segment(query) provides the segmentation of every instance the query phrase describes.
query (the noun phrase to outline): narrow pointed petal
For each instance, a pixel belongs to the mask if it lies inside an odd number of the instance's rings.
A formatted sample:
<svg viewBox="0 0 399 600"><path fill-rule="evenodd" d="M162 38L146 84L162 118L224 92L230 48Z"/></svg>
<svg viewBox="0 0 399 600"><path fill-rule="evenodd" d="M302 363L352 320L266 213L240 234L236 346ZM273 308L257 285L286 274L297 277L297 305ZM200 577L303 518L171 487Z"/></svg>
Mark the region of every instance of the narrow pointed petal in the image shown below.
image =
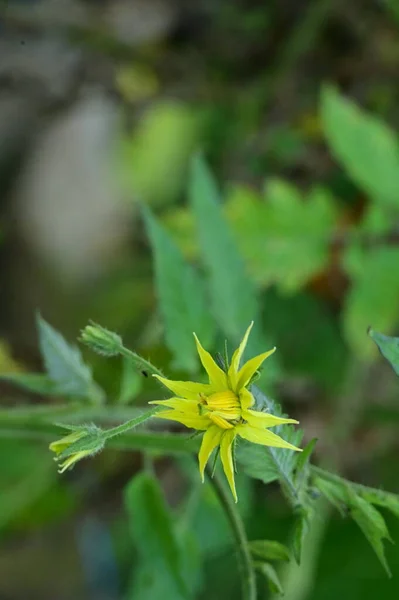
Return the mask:
<svg viewBox="0 0 399 600"><path fill-rule="evenodd" d="M228 370L228 375L232 391L237 391L238 373L241 359L246 347L249 335L253 326L253 320L247 329L241 342L238 348L234 353L232 357L231 363Z"/></svg>
<svg viewBox="0 0 399 600"><path fill-rule="evenodd" d="M220 443L223 432L220 428L214 425L207 430L203 436L202 441L201 447L199 453L199 467L202 480L204 483L204 471L207 463L213 451Z"/></svg>
<svg viewBox="0 0 399 600"><path fill-rule="evenodd" d="M275 352L276 348L275 347L267 352L261 354L251 359L245 363L238 373L237 378L237 391L239 391L248 384L248 383L259 368L266 359Z"/></svg>
<svg viewBox="0 0 399 600"><path fill-rule="evenodd" d="M253 427L262 429L284 424L298 424L298 421L294 419L278 417L269 413L262 412L249 409L242 412L242 417Z"/></svg>
<svg viewBox="0 0 399 600"><path fill-rule="evenodd" d="M244 388L239 392L239 396L242 410L246 410L253 406L255 402L254 398L250 391L246 388Z"/></svg>
<svg viewBox="0 0 399 600"><path fill-rule="evenodd" d="M166 400L157 400L148 402L148 404L153 404L175 409L186 414L195 415L200 415L200 411L199 409L198 402L193 400L188 400L180 398L173 397Z"/></svg>
<svg viewBox="0 0 399 600"><path fill-rule="evenodd" d="M201 344L195 333L194 334L198 353L200 357L202 364L206 371L209 377L210 385L216 391L222 391L227 389L227 375L216 363L209 352L204 349Z"/></svg>
<svg viewBox="0 0 399 600"><path fill-rule="evenodd" d="M198 415L198 416L183 413L176 410L166 410L168 411L163 411L156 414L156 418L161 418L178 422L190 428L201 430L206 430L209 426L210 422L207 417Z"/></svg>
<svg viewBox="0 0 399 600"><path fill-rule="evenodd" d="M220 455L224 471L236 503L238 500L236 490L234 472L234 467L232 455L232 446L236 433L236 429L226 430L222 437L220 445Z"/></svg>
<svg viewBox="0 0 399 600"><path fill-rule="evenodd" d="M208 415L209 419L220 428L224 430L230 429L234 429L234 425L218 414L217 414L213 411L214 412L209 412Z"/></svg>
<svg viewBox="0 0 399 600"><path fill-rule="evenodd" d="M236 428L237 434L243 438L253 443L274 447L285 448L297 451L302 451L301 449L296 447L282 439L281 437L275 434L268 430L262 430L258 428L253 427L248 424L243 425L238 425Z"/></svg>
<svg viewBox="0 0 399 600"><path fill-rule="evenodd" d="M158 375L152 375L156 378L166 387L173 392L178 396L190 400L198 400L201 393L202 394L209 395L215 391L214 387L210 386L209 384L205 384L193 382L175 381L162 377Z"/></svg>

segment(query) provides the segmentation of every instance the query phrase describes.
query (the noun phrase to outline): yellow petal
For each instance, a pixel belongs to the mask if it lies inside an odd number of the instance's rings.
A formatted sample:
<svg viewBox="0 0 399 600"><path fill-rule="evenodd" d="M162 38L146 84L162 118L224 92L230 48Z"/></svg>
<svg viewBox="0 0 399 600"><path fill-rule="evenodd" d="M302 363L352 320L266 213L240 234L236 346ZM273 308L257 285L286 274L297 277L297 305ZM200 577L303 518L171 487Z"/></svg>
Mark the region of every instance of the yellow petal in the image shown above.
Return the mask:
<svg viewBox="0 0 399 600"><path fill-rule="evenodd" d="M246 410L250 408L254 403L255 401L253 396L249 390L247 388L243 388L240 392L239 394L241 407L242 410Z"/></svg>
<svg viewBox="0 0 399 600"><path fill-rule="evenodd" d="M241 359L246 347L249 335L253 326L253 321L252 321L245 333L243 338L238 348L234 353L232 357L231 363L228 370L228 375L232 391L237 391L238 373Z"/></svg>
<svg viewBox="0 0 399 600"><path fill-rule="evenodd" d="M224 418L218 414L214 412L209 412L208 415L209 419L214 423L220 428L224 430L230 429L234 429L234 425L229 422Z"/></svg>
<svg viewBox="0 0 399 600"><path fill-rule="evenodd" d="M238 425L236 428L237 434L243 438L253 443L259 444L267 446L285 448L298 451L302 451L301 449L296 447L282 439L281 437L268 430L264 430L257 428L253 427L248 424L243 425Z"/></svg>
<svg viewBox="0 0 399 600"><path fill-rule="evenodd" d="M204 349L201 344L195 333L194 334L198 353L200 357L202 364L206 371L209 377L210 385L213 387L214 391L222 391L228 388L227 382L227 378L226 374L216 363L209 352ZM208 391L203 393L209 393Z"/></svg>
<svg viewBox="0 0 399 600"><path fill-rule="evenodd" d="M175 409L186 414L200 415L199 407L197 401L178 398L173 397L166 400L162 400L150 401L149 404L152 404L164 406Z"/></svg>
<svg viewBox="0 0 399 600"><path fill-rule="evenodd" d="M237 391L239 391L244 387L245 387L256 372L264 361L271 355L275 352L276 348L275 347L267 352L261 354L251 359L245 363L238 373L237 380Z"/></svg>
<svg viewBox="0 0 399 600"><path fill-rule="evenodd" d="M286 424L298 424L298 421L294 419L278 417L269 413L251 410L250 409L242 411L242 417L253 427L262 429L279 425Z"/></svg>
<svg viewBox="0 0 399 600"><path fill-rule="evenodd" d="M90 454L90 451L80 451L70 456L62 463L60 465L59 473L61 474L71 466L73 465L80 460L84 458Z"/></svg>
<svg viewBox="0 0 399 600"><path fill-rule="evenodd" d="M235 484L234 472L234 468L232 454L232 444L234 440L236 433L235 429L231 429L224 432L220 444L220 455L224 471L236 503L238 501Z"/></svg>
<svg viewBox="0 0 399 600"><path fill-rule="evenodd" d="M214 425L207 430L203 436L201 447L199 453L199 467L202 480L204 482L204 471L207 463L214 449L219 445L223 432L220 428Z"/></svg>
<svg viewBox="0 0 399 600"><path fill-rule="evenodd" d="M202 394L209 395L215 391L214 387L210 386L209 384L205 384L193 382L174 381L157 375L152 375L156 378L166 387L176 394L177 396L191 400L198 400L201 393Z"/></svg>
<svg viewBox="0 0 399 600"><path fill-rule="evenodd" d="M209 419L207 417L198 415L185 414L176 410L168 410L160 412L155 415L157 418L161 418L178 422L190 428L201 430L205 430L209 427L210 423Z"/></svg>

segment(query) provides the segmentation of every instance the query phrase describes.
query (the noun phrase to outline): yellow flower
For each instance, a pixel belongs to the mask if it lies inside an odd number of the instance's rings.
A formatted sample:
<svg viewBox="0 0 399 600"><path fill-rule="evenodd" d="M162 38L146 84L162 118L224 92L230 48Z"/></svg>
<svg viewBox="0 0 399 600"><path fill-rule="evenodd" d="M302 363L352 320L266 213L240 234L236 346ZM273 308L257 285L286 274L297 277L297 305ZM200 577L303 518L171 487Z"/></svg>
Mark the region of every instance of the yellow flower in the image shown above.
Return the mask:
<svg viewBox="0 0 399 600"><path fill-rule="evenodd" d="M217 365L210 354L202 346L196 335L194 335L201 362L209 377L209 384L190 382L174 381L155 375L164 385L177 395L167 400L149 402L164 406L170 409L157 413L157 417L179 422L188 427L204 431L199 456L199 468L203 482L205 467L214 449L219 447L222 465L233 495L237 503L232 452L232 445L237 435L246 440L258 444L302 451L267 429L285 423L299 423L295 420L277 417L269 413L253 410L254 399L248 388L253 377L265 359L275 352L275 348L251 359L240 368L240 363L253 323L248 328L240 345L233 355L226 373Z"/></svg>
<svg viewBox="0 0 399 600"><path fill-rule="evenodd" d="M87 431L83 430L78 430L50 444L49 449L57 454L56 455L55 460L59 460L59 455L60 455L73 444L77 442L87 435ZM94 453L92 450L80 450L66 457L64 461L60 464L59 473L62 473L77 462L82 459Z"/></svg>

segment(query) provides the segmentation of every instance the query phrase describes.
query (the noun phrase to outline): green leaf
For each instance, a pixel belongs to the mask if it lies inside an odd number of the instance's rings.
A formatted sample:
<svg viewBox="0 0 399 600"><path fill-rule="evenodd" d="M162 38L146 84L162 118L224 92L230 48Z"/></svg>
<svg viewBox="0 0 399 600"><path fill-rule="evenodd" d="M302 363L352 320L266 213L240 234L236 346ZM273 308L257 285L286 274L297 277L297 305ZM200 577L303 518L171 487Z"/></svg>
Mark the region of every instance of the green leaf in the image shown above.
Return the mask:
<svg viewBox="0 0 399 600"><path fill-rule="evenodd" d="M377 332L372 329L368 330L369 335L374 341L377 345L381 353L388 361L391 365L397 375L399 376L399 337L391 337Z"/></svg>
<svg viewBox="0 0 399 600"><path fill-rule="evenodd" d="M336 483L334 483L318 477L314 480L314 484L324 497L337 509L341 516L345 517L346 513L344 509L347 504L347 492L345 487Z"/></svg>
<svg viewBox="0 0 399 600"><path fill-rule="evenodd" d="M238 447L237 457L246 474L267 483L278 480L292 503L298 507L301 503L297 487L294 477L294 471L298 458L298 453L291 450L264 446L256 444L245 443L239 442ZM257 387L253 385L250 390L255 399L255 410L265 410L277 416L283 416L281 409L272 399L267 396ZM285 440L294 445L299 446L303 435L302 431L289 425L281 425L273 428L273 432L280 436Z"/></svg>
<svg viewBox="0 0 399 600"><path fill-rule="evenodd" d="M300 473L308 471L309 464L310 458L314 450L316 444L318 440L317 438L313 438L305 447L302 452L299 456L297 460L296 467L296 474L297 480Z"/></svg>
<svg viewBox="0 0 399 600"><path fill-rule="evenodd" d="M259 573L261 573L266 580L268 584L269 589L272 594L276 594L283 595L284 593L281 583L276 572L274 568L270 563L265 562L261 562L255 561L254 566Z"/></svg>
<svg viewBox="0 0 399 600"><path fill-rule="evenodd" d="M373 352L373 345L365 343L365 334L371 324L377 329L390 331L398 320L399 312L399 248L382 247L373 249L359 257L357 270L353 274L352 288L347 295L343 319L344 328L346 337L352 349L361 357L369 359Z"/></svg>
<svg viewBox="0 0 399 600"><path fill-rule="evenodd" d="M301 561L302 552L304 541L309 530L309 515L307 511L301 510L296 522L294 529L292 544L292 548L295 560L299 566Z"/></svg>
<svg viewBox="0 0 399 600"><path fill-rule="evenodd" d="M399 148L397 138L387 126L374 117L364 112L351 101L343 97L335 88L328 86L323 89L321 99L321 115L324 132L331 150L335 157L340 161L354 181L376 200L387 205L399 206Z"/></svg>
<svg viewBox="0 0 399 600"><path fill-rule="evenodd" d="M39 315L37 321L39 336L39 344L44 363L49 377L56 385L57 393L72 396L77 396L90 399L94 401L99 401L103 400L103 392L93 380L90 368L84 363L80 352L78 348L67 343L60 333L52 327Z"/></svg>
<svg viewBox="0 0 399 600"><path fill-rule="evenodd" d="M122 372L118 402L120 404L129 404L137 398L143 386L144 376L137 368L130 358L124 356L122 359Z"/></svg>
<svg viewBox="0 0 399 600"><path fill-rule="evenodd" d="M364 499L353 493L351 499L351 515L358 525L368 540L388 575L392 576L387 562L385 556L383 541L385 539L391 540L384 519L377 509Z"/></svg>
<svg viewBox="0 0 399 600"><path fill-rule="evenodd" d="M256 540L249 542L249 546L252 556L268 561L266 560L290 561L290 553L288 548L284 545L279 542L272 540Z"/></svg>
<svg viewBox="0 0 399 600"><path fill-rule="evenodd" d="M190 201L195 217L202 257L209 274L210 290L214 313L222 329L227 336L234 341L239 339L244 328L257 317L259 308L254 286L247 273L234 241L232 234L224 217L216 184L205 163L200 157L196 157L192 163L189 191Z"/></svg>
<svg viewBox="0 0 399 600"><path fill-rule="evenodd" d="M208 308L202 281L192 267L185 262L180 252L170 237L160 224L153 217L149 209L145 207L144 214L146 223L154 254L156 282L158 297L165 327L165 334L167 343L175 358L177 368L182 368L194 373L197 369L198 359L192 331L195 331L205 346L209 346L212 340L213 328L213 321Z"/></svg>
<svg viewBox="0 0 399 600"><path fill-rule="evenodd" d="M7 381L35 393L45 395L53 395L58 393L58 386L51 378L46 375L33 373L17 373L13 374L0 375L0 380Z"/></svg>
<svg viewBox="0 0 399 600"><path fill-rule="evenodd" d="M294 186L277 179L270 179L267 185L264 199L245 187L235 187L229 195L226 204L226 209L242 253L256 282L265 287L275 283L283 293L291 293L302 287L315 275L325 269L330 257L330 244L336 221L336 212L332 198L327 191L321 188L314 188L305 200Z"/></svg>
<svg viewBox="0 0 399 600"><path fill-rule="evenodd" d="M158 567L164 575L170 573L175 589L173 597L178 599L187 597L187 592L182 573L182 557L173 523L173 518L168 509L160 487L156 479L147 473L140 473L134 477L125 490L125 503L128 514L130 531L141 563L148 571L148 566L152 567L152 572L157 573Z"/></svg>

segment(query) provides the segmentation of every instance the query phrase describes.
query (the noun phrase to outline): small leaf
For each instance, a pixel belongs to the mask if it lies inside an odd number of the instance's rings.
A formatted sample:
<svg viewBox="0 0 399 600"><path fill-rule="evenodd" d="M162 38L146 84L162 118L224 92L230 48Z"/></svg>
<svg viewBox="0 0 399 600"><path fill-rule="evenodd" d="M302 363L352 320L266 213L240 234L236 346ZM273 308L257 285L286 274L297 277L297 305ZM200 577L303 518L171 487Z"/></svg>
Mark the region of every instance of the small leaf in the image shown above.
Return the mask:
<svg viewBox="0 0 399 600"><path fill-rule="evenodd" d="M377 332L372 329L369 329L368 333L377 345L381 353L388 361L391 365L397 375L399 376L399 337L391 337Z"/></svg>
<svg viewBox="0 0 399 600"><path fill-rule="evenodd" d="M300 455L299 455L296 466L296 470L297 474L300 474L302 470L306 469L309 464L310 458L314 450L316 444L318 440L317 438L313 438L305 447Z"/></svg>
<svg viewBox="0 0 399 600"><path fill-rule="evenodd" d="M123 404L127 404L136 399L142 389L144 377L142 373L137 368L135 364L128 358L124 356L122 359L122 372L119 395L118 399L118 403Z"/></svg>
<svg viewBox="0 0 399 600"><path fill-rule="evenodd" d="M179 250L162 226L155 219L148 208L144 208L144 214L147 228L154 254L156 283L159 302L164 321L166 341L174 355L177 367L192 372L196 372L198 361L193 335L194 330L205 346L209 346L212 340L213 330L213 321L207 304L203 284L199 276L192 267L185 262Z"/></svg>
<svg viewBox="0 0 399 600"><path fill-rule="evenodd" d="M321 114L324 131L332 152L343 165L354 181L363 189L378 201L387 205L399 206L399 148L397 139L391 130L383 123L374 117L364 112L351 101L342 96L335 88L328 86L323 89L321 100Z"/></svg>
<svg viewBox="0 0 399 600"><path fill-rule="evenodd" d="M346 488L337 484L325 480L321 478L316 478L314 482L315 486L328 501L337 509L341 516L345 517L346 515L345 509L347 502L347 497Z"/></svg>
<svg viewBox="0 0 399 600"><path fill-rule="evenodd" d="M167 571L172 575L176 588L177 597L186 596L186 586L182 573L182 559L173 523L173 518L169 511L157 480L147 473L140 473L134 477L125 490L125 503L129 518L129 526L136 549L143 564L153 565L159 563L163 571Z"/></svg>
<svg viewBox="0 0 399 600"><path fill-rule="evenodd" d="M279 542L272 540L256 540L249 542L249 546L252 556L268 561L266 560L290 561L290 553L288 548L284 545Z"/></svg>
<svg viewBox="0 0 399 600"><path fill-rule="evenodd" d="M204 161L200 157L196 157L192 164L189 190L190 202L195 216L202 256L209 274L210 290L214 313L225 334L232 340L238 340L242 334L242 330L258 315L258 303L254 285L247 274L228 225L223 215L219 194L216 184Z"/></svg>
<svg viewBox="0 0 399 600"><path fill-rule="evenodd" d="M390 540L390 536L383 518L379 511L363 498L353 493L351 499L351 515L367 538L388 575L390 577L391 573L385 557L383 542L384 538Z"/></svg>
<svg viewBox="0 0 399 600"><path fill-rule="evenodd" d="M0 375L0 380L7 381L37 394L48 395L53 395L58 393L58 386L51 378L46 375L33 373L16 373L14 374Z"/></svg>
<svg viewBox="0 0 399 600"><path fill-rule="evenodd" d="M281 583L276 572L274 568L270 563L264 562L255 562L254 566L259 573L261 573L266 580L268 584L269 589L272 594L276 594L283 595L284 593Z"/></svg>
<svg viewBox="0 0 399 600"><path fill-rule="evenodd" d="M309 518L307 512L302 510L297 519L294 530L292 551L293 550L294 557L298 565L300 565L302 552L304 541L309 530Z"/></svg>
<svg viewBox="0 0 399 600"><path fill-rule="evenodd" d="M56 384L57 393L73 396L78 396L88 398L99 401L103 400L103 392L93 380L90 368L84 363L80 352L78 348L67 343L60 333L52 327L39 315L37 321L39 336L39 343L41 352L48 375L52 381Z"/></svg>

